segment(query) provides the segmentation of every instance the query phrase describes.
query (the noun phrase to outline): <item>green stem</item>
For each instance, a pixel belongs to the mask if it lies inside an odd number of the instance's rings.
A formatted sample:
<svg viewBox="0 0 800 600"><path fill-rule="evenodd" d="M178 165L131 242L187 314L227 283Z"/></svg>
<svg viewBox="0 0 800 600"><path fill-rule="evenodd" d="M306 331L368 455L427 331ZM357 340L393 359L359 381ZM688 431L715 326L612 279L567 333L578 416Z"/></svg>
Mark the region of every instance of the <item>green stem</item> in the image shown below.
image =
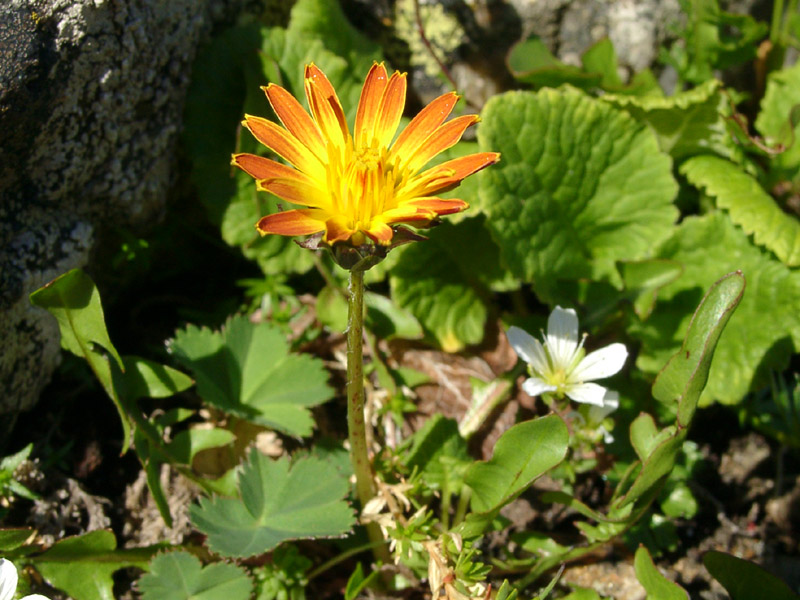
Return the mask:
<svg viewBox="0 0 800 600"><path fill-rule="evenodd" d="M356 492L362 508L375 496L372 471L367 446L364 404L363 359L363 331L364 311L363 298L364 292L363 271L351 269L348 303L347 354L348 431L352 464L356 478ZM372 548L377 561L387 564L391 561L387 546L382 543ZM384 542L381 530L376 523L367 523L366 528L370 542Z"/></svg>
<svg viewBox="0 0 800 600"><path fill-rule="evenodd" d="M783 0L775 0L773 4L773 8L770 31L770 41L774 44L780 43L781 31L781 24L783 17L783 8L784 4Z"/></svg>

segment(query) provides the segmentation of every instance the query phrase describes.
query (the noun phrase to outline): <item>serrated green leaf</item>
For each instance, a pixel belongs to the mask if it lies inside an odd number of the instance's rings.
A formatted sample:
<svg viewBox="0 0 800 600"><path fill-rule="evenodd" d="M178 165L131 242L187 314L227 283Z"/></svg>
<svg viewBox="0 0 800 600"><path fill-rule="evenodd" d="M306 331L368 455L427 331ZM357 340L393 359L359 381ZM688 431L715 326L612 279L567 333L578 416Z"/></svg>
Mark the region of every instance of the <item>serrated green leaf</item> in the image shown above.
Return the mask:
<svg viewBox="0 0 800 600"><path fill-rule="evenodd" d="M226 563L214 563L204 567L196 557L186 552L178 551L156 556L150 563L150 572L139 579L137 585L142 594L143 600L249 600L254 584L242 568Z"/></svg>
<svg viewBox="0 0 800 600"><path fill-rule="evenodd" d="M198 392L203 399L218 408L258 424L278 429L292 435L305 436L311 434L313 421L307 407L318 405L332 397L332 389L326 384L328 376L320 360L308 355L292 354L281 330L267 323L253 324L244 316L238 316L229 320L221 331L216 332L191 326L177 332L172 347L177 359L195 374Z"/></svg>
<svg viewBox="0 0 800 600"><path fill-rule="evenodd" d="M201 498L199 504L191 507L192 524L208 536L208 546L213 551L230 557L246 557L267 552L285 540L338 536L348 532L355 522L352 510L342 498L347 494L349 487L347 479L325 461L312 457L295 460L291 465L287 456L274 461L254 450L239 471L238 480L239 498Z"/></svg>
<svg viewBox="0 0 800 600"><path fill-rule="evenodd" d="M636 120L650 125L656 133L661 149L676 159L700 153L706 153L710 150L724 157L731 158L738 156L741 152L726 126L725 116L730 112L719 81L712 78L696 87L668 97L646 96L635 96L620 94L605 94L601 100L627 112Z"/></svg>
<svg viewBox="0 0 800 600"><path fill-rule="evenodd" d="M800 221L795 217L782 211L771 196L765 191L754 178L729 161L714 156L698 156L688 160L681 166L680 170L694 186L704 189L707 194L715 199L718 206L728 211L733 221L749 234L753 234L756 243L769 249L783 262L789 266L800 266Z"/></svg>
<svg viewBox="0 0 800 600"><path fill-rule="evenodd" d="M732 600L759 600L763 599L776 600L798 600L800 596L794 592L782 581L752 562L719 551L708 551L703 556L703 563L711 574L728 592Z"/></svg>
<svg viewBox="0 0 800 600"><path fill-rule="evenodd" d="M679 351L673 356L660 372L653 385L653 396L660 401L667 403L676 402L678 407L677 421L680 426L688 427L694 415L701 394L706 384L714 353L720 337L742 298L745 288L745 279L740 271L724 276L712 286L693 315L684 340Z"/></svg>
<svg viewBox="0 0 800 600"><path fill-rule="evenodd" d="M570 87L557 90L544 89L537 93L511 92L493 97L484 108L478 136L480 147L502 152L502 162L487 170L481 181L480 206L505 261L517 277L534 283L535 291L545 298L551 297L559 279L576 280L586 278L608 281L620 288L622 280L616 270L615 261L647 259L655 245L669 236L678 213L672 203L678 187L671 174L671 159L659 150L651 130L604 102L593 99Z"/></svg>
<svg viewBox="0 0 800 600"><path fill-rule="evenodd" d="M61 347L85 359L117 409L123 429L122 455L127 451L130 441L130 422L114 385L109 355L119 368L123 368L122 360L111 342L106 328L100 295L92 279L82 269L73 269L31 294L29 299L33 305L47 310L57 319L61 336Z"/></svg>
<svg viewBox="0 0 800 600"><path fill-rule="evenodd" d="M36 558L34 563L36 568L49 584L62 590L76 600L114 600L112 574L121 568L134 567L145 569L150 558L157 552L157 548L142 548L127 550L117 550L114 534L107 530L96 530L80 536L71 537L60 540L51 548Z"/></svg>
<svg viewBox="0 0 800 600"><path fill-rule="evenodd" d="M664 287L659 294L659 303L647 322L630 325L629 332L644 343L636 364L643 371L656 373L678 349L689 326L690 318L702 295L723 273L740 270L748 280L747 291L721 336L712 361L708 382L701 396L700 405L705 405L715 400L729 404L738 403L751 387L757 388L768 382L769 370L780 371L788 364L788 358L800 345L800 274L790 270L766 252L752 245L744 232L734 226L723 212L701 217L687 217L678 228L675 234L659 251L660 257L680 262L685 268L684 274L675 282Z"/></svg>
<svg viewBox="0 0 800 600"><path fill-rule="evenodd" d="M487 305L491 283L504 277L497 246L492 242L482 218L471 218L454 225L446 222L427 233L428 241L415 243L407 248L390 274L392 297L402 307L408 309L447 352L456 352L471 344L477 344L483 339L488 310Z"/></svg>
<svg viewBox="0 0 800 600"><path fill-rule="evenodd" d="M635 556L634 567L637 578L647 593L647 600L689 600L688 593L675 583L664 577L658 570L653 563L649 553L644 546L640 546L637 550Z"/></svg>
<svg viewBox="0 0 800 600"><path fill-rule="evenodd" d="M755 127L765 138L767 143L774 146L781 144L787 150L771 158L772 168L776 171L775 179L797 179L800 165L800 61L792 67L770 73L767 80L766 90L761 103L761 109L755 122Z"/></svg>
<svg viewBox="0 0 800 600"><path fill-rule="evenodd" d="M566 454L569 437L566 426L559 416L553 415L517 424L506 431L497 441L492 458L488 461L474 463L465 473L465 483L472 488L471 507L477 520L490 520L499 509L519 495L538 477L561 462ZM471 525L468 518L467 527Z"/></svg>

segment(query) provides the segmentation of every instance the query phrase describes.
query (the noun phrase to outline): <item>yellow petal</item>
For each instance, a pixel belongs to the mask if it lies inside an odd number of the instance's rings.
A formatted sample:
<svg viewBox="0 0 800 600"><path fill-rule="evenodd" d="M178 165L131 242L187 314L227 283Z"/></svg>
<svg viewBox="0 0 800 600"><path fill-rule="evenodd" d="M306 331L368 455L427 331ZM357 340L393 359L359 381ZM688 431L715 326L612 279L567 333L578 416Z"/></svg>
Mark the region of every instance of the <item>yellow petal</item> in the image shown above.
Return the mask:
<svg viewBox="0 0 800 600"><path fill-rule="evenodd" d="M445 162L431 168L411 179L396 191L396 195L401 198L424 197L452 189L458 186L463 179L498 161L500 157L499 153L490 152L469 155Z"/></svg>
<svg viewBox="0 0 800 600"><path fill-rule="evenodd" d="M270 84L262 88L275 112L285 127L320 160L326 159L325 144L318 126L293 96L283 88L274 84Z"/></svg>
<svg viewBox="0 0 800 600"><path fill-rule="evenodd" d="M300 178L304 176L297 170L270 159L252 154L243 153L233 155L231 163L240 168L257 180L280 177L285 178Z"/></svg>
<svg viewBox="0 0 800 600"><path fill-rule="evenodd" d="M373 135L374 126L388 78L386 70L383 63L374 63L367 76L363 85L356 115L354 131L354 137L357 144L362 145L368 145Z"/></svg>
<svg viewBox="0 0 800 600"><path fill-rule="evenodd" d="M458 96L454 91L438 97L421 110L403 130L392 147L392 154L396 156L409 156L414 154L420 146L447 118L458 100Z"/></svg>
<svg viewBox="0 0 800 600"><path fill-rule="evenodd" d="M243 125L248 128L257 140L300 170L316 178L324 177L324 171L322 163L312 154L308 148L298 141L296 137L280 126L268 120L246 114Z"/></svg>
<svg viewBox="0 0 800 600"><path fill-rule="evenodd" d="M325 241L330 244L341 241L347 241L357 231L350 226L345 216L337 215L328 219L325 224L326 232L325 237Z"/></svg>
<svg viewBox="0 0 800 600"><path fill-rule="evenodd" d="M370 225L369 229L365 230L364 233L377 243L383 245L388 245L393 237L393 230L385 223L375 218Z"/></svg>
<svg viewBox="0 0 800 600"><path fill-rule="evenodd" d="M478 122L479 118L477 115L465 115L460 117L457 117L440 126L420 145L418 149L405 164L406 168L412 172L416 172L426 164L432 158L444 150L452 146L459 141L465 130L474 123Z"/></svg>
<svg viewBox="0 0 800 600"><path fill-rule="evenodd" d="M324 137L339 147L343 147L349 134L343 110L333 87L325 75L315 65L311 64L306 69L304 82L306 94L312 114L321 130Z"/></svg>
<svg viewBox="0 0 800 600"><path fill-rule="evenodd" d="M288 236L307 235L319 232L325 229L325 222L330 214L318 209L299 209L280 212L262 217L255 226L261 235L276 234Z"/></svg>
<svg viewBox="0 0 800 600"><path fill-rule="evenodd" d="M272 193L280 198L296 204L304 206L329 210L331 208L329 199L327 194L308 179L304 180L285 178L273 178L257 181L257 189L260 191L266 191Z"/></svg>
<svg viewBox="0 0 800 600"><path fill-rule="evenodd" d="M391 77L384 91L374 131L374 138L379 146L388 147L394 137L395 133L400 122L405 105L407 81L405 73L394 72Z"/></svg>

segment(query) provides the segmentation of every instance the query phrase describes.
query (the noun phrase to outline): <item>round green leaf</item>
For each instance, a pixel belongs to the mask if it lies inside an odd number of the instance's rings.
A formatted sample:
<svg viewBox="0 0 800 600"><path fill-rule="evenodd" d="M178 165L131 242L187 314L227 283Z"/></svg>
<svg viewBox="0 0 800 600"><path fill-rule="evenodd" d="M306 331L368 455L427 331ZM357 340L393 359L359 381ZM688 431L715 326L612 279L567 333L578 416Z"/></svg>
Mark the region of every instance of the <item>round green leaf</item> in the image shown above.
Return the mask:
<svg viewBox="0 0 800 600"><path fill-rule="evenodd" d="M547 298L559 279L574 280L585 278L609 281L621 287L621 279L615 268L616 261L648 258L656 244L669 237L678 213L672 202L678 188L671 172L671 158L660 150L652 130L606 103L593 99L572 88L532 92L510 92L492 98L485 107L478 136L481 149L499 151L503 158L480 179L480 206L506 263L517 277L534 283L538 292Z"/></svg>

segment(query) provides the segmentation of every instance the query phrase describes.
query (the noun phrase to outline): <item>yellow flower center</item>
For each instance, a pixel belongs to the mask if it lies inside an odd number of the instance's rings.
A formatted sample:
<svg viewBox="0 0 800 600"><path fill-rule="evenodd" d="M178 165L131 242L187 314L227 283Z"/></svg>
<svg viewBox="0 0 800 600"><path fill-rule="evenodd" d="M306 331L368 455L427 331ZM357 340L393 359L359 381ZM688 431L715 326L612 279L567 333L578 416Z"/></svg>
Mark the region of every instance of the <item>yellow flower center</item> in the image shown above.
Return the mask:
<svg viewBox="0 0 800 600"><path fill-rule="evenodd" d="M334 212L343 216L348 227L359 232L370 229L373 219L388 210L397 207L395 192L397 181L395 166L388 161L388 148L374 144L354 148L352 140L348 140L343 151L331 144L328 145L329 161L327 171L327 183Z"/></svg>

